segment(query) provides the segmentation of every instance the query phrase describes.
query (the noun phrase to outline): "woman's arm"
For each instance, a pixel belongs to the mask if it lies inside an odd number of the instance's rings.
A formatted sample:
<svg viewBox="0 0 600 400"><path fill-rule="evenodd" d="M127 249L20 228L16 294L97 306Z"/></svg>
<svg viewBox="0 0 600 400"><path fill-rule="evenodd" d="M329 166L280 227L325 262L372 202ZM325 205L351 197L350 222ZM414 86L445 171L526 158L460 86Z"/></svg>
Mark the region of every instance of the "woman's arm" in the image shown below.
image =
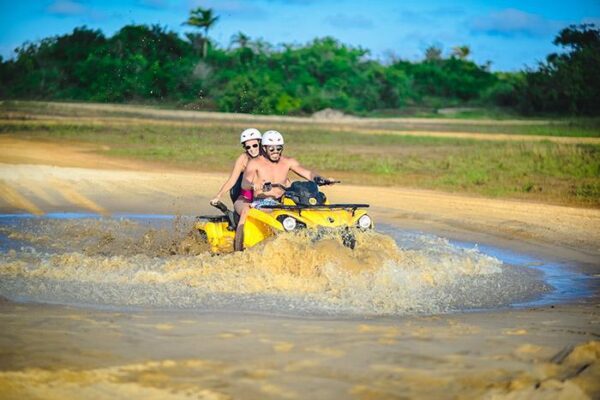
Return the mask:
<svg viewBox="0 0 600 400"><path fill-rule="evenodd" d="M210 202L211 204L215 204L225 192L231 189L239 177L240 174L243 173L247 163L247 156L244 152L244 154L240 155L234 164L232 171L228 179L222 186L214 198Z"/></svg>
<svg viewBox="0 0 600 400"><path fill-rule="evenodd" d="M245 168L244 173L242 180L242 186L241 184L242 189L250 190L254 190L254 182L257 177L257 167L256 160L250 160Z"/></svg>

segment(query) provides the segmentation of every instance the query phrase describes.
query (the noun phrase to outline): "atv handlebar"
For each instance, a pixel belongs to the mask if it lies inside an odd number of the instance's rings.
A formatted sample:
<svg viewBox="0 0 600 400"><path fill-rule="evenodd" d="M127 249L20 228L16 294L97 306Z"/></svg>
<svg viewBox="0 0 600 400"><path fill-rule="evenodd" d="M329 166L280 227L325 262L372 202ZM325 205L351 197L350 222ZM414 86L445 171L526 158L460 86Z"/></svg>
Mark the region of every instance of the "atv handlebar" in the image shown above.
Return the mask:
<svg viewBox="0 0 600 400"><path fill-rule="evenodd" d="M229 211L227 207L223 202L219 201L215 202L217 203L209 203L213 206L221 211L225 214Z"/></svg>
<svg viewBox="0 0 600 400"><path fill-rule="evenodd" d="M265 182L262 188L263 192L267 192L273 189L274 188L279 188L286 191L290 189L290 187L287 187L281 184L268 182ZM318 186L322 186L331 185L342 182L338 180L328 180L320 177L316 177L313 180Z"/></svg>
<svg viewBox="0 0 600 400"><path fill-rule="evenodd" d="M279 188L284 190L288 190L289 188L281 184L268 182L265 182L263 185L262 190L263 192L267 192L272 190L274 188Z"/></svg>
<svg viewBox="0 0 600 400"><path fill-rule="evenodd" d="M325 178L319 177L321 176L316 176L313 180L318 186L322 186L331 185L338 183L341 183L341 181L337 180L329 180Z"/></svg>

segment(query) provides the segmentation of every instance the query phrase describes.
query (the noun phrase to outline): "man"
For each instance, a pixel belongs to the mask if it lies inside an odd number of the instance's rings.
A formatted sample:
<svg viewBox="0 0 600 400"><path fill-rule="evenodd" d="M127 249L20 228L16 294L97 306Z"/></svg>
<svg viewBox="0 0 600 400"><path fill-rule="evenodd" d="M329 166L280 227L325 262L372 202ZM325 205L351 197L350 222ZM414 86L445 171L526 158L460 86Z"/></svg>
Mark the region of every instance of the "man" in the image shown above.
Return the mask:
<svg viewBox="0 0 600 400"><path fill-rule="evenodd" d="M273 184L287 185L289 171L291 171L308 180L317 180L326 181L314 172L309 170L304 167L295 159L283 156L284 140L281 134L273 129L263 133L261 145L261 156L255 158L249 161L243 175L242 186L243 189L252 189L254 197L251 207L259 208L264 205L278 204L278 200L283 196L284 190L279 187L271 187L265 188L264 185L267 181ZM243 227L248 211L241 213L236 233L234 245L234 250L243 250Z"/></svg>

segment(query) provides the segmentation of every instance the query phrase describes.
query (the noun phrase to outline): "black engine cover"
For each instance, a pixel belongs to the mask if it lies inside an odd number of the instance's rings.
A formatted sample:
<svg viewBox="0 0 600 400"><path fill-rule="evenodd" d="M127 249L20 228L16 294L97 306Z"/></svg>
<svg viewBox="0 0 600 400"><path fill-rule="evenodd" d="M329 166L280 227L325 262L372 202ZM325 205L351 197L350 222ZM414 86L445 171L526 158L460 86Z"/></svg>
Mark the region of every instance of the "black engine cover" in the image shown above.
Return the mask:
<svg viewBox="0 0 600 400"><path fill-rule="evenodd" d="M285 192L285 196L291 199L298 205L308 206L321 205L325 204L326 197L319 189L318 185L312 181L296 181L291 184L290 189Z"/></svg>

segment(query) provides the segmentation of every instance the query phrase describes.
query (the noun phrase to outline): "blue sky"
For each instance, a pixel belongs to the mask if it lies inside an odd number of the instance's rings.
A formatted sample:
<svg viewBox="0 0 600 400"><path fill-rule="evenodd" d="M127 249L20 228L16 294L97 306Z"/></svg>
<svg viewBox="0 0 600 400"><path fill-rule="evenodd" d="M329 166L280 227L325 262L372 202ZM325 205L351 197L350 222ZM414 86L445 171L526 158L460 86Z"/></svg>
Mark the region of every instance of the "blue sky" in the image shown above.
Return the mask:
<svg viewBox="0 0 600 400"><path fill-rule="evenodd" d="M103 0L28 0L14 1L0 0L0 53L5 59L12 56L14 48L26 41L35 41L45 37L71 32L74 27L85 25L101 29L108 37L125 24L159 24L182 34L192 28L180 24L187 18L190 9L200 6L214 9L220 19L209 35L222 46L227 46L232 35L240 30L254 39L261 38L273 44L286 43L302 44L316 37L332 36L347 44L369 49L373 58L388 60L392 56L413 61L422 59L425 49L431 45L441 46L446 54L456 45L468 45L472 52L471 59L478 63L492 62L492 71L515 71L527 66L533 67L548 54L558 50L551 42L558 31L569 24L594 23L600 27L600 0L574 0L567 2L494 0L490 1L476 0L453 2L438 0L372 1L340 0L127 0L123 1Z"/></svg>

